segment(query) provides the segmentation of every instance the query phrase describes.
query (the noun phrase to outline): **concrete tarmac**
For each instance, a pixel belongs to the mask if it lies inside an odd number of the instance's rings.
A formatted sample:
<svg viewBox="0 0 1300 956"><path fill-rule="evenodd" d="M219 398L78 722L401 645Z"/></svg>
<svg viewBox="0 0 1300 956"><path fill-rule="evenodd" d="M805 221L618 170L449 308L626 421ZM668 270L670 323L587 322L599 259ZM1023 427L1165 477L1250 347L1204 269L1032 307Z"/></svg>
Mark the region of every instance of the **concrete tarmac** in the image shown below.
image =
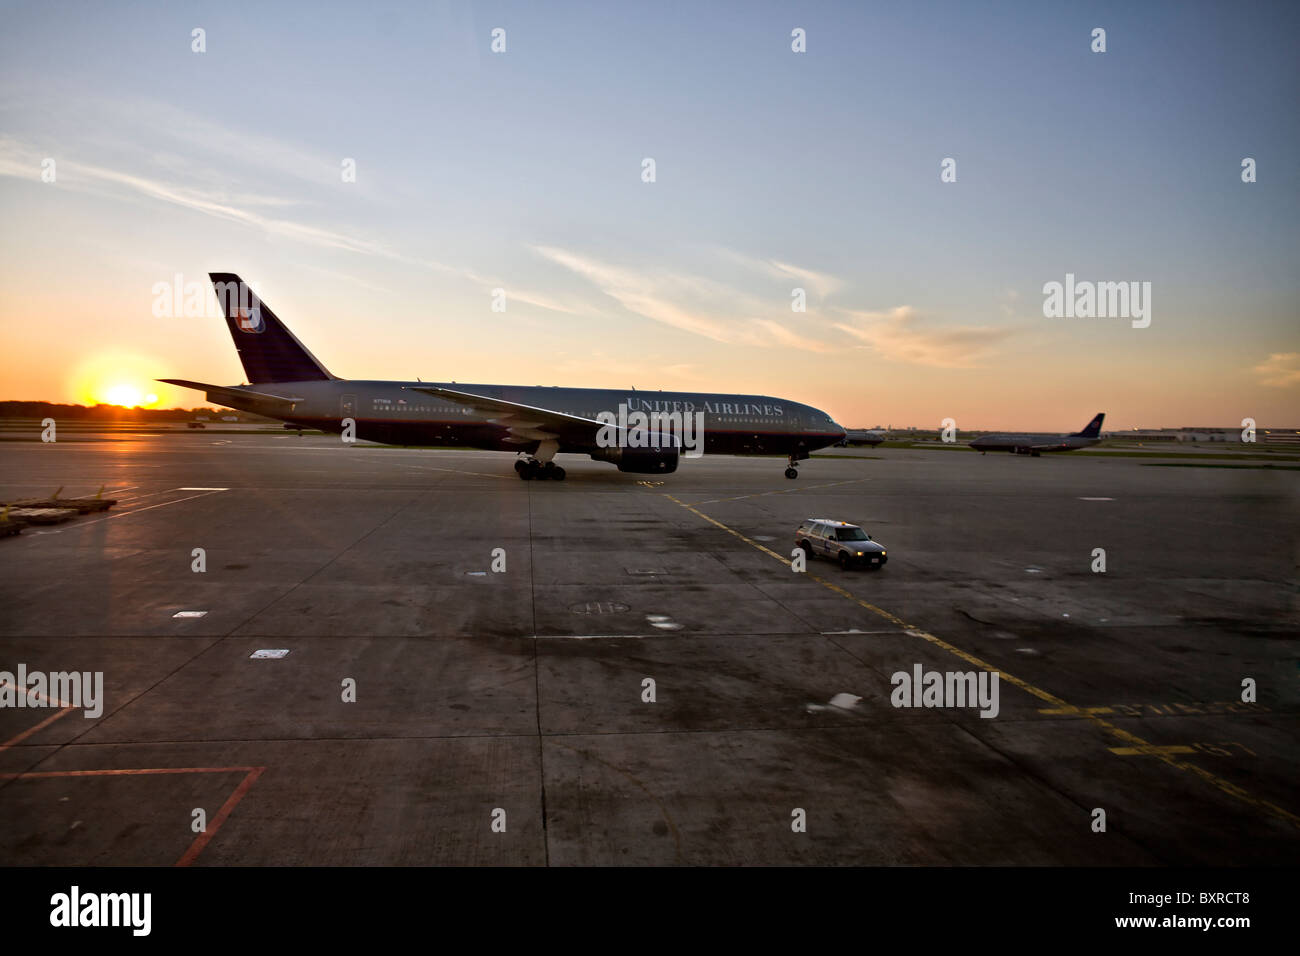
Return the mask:
<svg viewBox="0 0 1300 956"><path fill-rule="evenodd" d="M1294 864L1300 856L1300 700L1296 648L1300 478L1295 471L1161 466L1157 457L1020 456L879 448L838 452L803 463L798 481L783 479L784 460L705 457L662 477L628 475L578 456L560 456L569 480L520 482L506 454L342 444L329 436L217 433L76 435L69 440L0 442L0 495L106 494L120 499L113 510L0 540L0 672L103 672L102 715L59 705L0 708L0 864L126 865L627 864L1039 865ZM822 559L792 571L793 532L807 516L857 522L890 550L884 571L844 571ZM998 715L971 706L895 707L893 674L997 671ZM280 660L250 657L261 649L288 650Z"/></svg>

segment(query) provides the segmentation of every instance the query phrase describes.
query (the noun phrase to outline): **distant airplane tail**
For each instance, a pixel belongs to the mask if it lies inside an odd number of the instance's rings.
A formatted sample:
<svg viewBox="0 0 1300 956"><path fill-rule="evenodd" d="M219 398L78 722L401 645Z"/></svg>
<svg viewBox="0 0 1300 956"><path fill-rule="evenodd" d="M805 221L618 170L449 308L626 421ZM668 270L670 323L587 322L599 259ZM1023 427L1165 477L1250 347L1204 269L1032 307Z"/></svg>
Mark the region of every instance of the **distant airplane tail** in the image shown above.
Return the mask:
<svg viewBox="0 0 1300 956"><path fill-rule="evenodd" d="M235 274L211 273L210 277L234 343L250 384L329 380L335 378L297 339L290 331L245 283Z"/></svg>
<svg viewBox="0 0 1300 956"><path fill-rule="evenodd" d="M1086 427L1081 431L1069 437L1099 438L1100 429L1106 413L1098 413Z"/></svg>

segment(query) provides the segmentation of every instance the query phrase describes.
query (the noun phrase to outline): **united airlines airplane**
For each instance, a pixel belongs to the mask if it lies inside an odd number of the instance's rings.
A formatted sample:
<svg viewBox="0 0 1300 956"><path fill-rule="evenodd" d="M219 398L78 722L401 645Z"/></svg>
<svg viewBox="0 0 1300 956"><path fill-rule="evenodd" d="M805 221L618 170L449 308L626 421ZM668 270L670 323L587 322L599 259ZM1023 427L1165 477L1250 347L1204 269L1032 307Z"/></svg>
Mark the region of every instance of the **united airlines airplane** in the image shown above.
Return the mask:
<svg viewBox="0 0 1300 956"><path fill-rule="evenodd" d="M1039 456L1041 452L1068 451L1097 444L1100 440L1100 430L1106 413L1098 413L1082 431L1063 435L1019 434L1000 434L986 435L968 443L971 447L982 452L1003 450L1022 455Z"/></svg>
<svg viewBox="0 0 1300 956"><path fill-rule="evenodd" d="M553 460L558 452L586 454L632 474L666 474L675 471L682 454L779 454L787 456L786 478L797 478L797 464L815 450L842 441L846 432L822 410L780 398L752 395L361 380L342 380L331 374L237 275L213 273L211 279L249 384L227 387L174 378L159 381L204 392L208 401L301 426L391 445L448 445L514 452L519 477L562 480L566 471Z"/></svg>

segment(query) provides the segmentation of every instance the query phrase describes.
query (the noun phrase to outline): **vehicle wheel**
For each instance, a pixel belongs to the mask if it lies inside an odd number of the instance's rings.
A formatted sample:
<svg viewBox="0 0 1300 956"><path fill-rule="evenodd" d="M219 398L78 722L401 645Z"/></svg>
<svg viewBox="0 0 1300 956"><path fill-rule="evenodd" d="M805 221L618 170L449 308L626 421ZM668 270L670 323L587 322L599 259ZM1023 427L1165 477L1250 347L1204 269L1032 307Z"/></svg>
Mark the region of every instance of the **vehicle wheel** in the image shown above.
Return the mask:
<svg viewBox="0 0 1300 956"><path fill-rule="evenodd" d="M850 558L847 552L841 551L838 558L841 569L847 571L850 566Z"/></svg>
<svg viewBox="0 0 1300 956"><path fill-rule="evenodd" d="M793 467L788 467L785 471L785 477L788 479L796 479L798 475L797 469Z"/></svg>
<svg viewBox="0 0 1300 956"><path fill-rule="evenodd" d="M562 466L555 465L550 475L553 480L562 481L566 478L566 473Z"/></svg>
<svg viewBox="0 0 1300 956"><path fill-rule="evenodd" d="M804 552L807 559L810 560L814 557L811 545L806 541L800 541L797 546Z"/></svg>
<svg viewBox="0 0 1300 956"><path fill-rule="evenodd" d="M515 459L514 468L518 474L522 477L526 462L521 459Z"/></svg>
<svg viewBox="0 0 1300 956"><path fill-rule="evenodd" d="M525 461L519 471L520 477L524 480L531 480L540 477L538 468L535 463Z"/></svg>

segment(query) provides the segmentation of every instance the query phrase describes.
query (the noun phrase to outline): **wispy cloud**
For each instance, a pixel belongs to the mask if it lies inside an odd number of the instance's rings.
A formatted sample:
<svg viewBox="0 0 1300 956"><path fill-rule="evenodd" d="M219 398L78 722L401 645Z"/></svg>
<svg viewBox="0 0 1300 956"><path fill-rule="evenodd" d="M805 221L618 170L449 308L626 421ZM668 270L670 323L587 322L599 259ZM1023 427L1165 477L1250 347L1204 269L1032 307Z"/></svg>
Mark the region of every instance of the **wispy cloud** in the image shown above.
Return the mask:
<svg viewBox="0 0 1300 956"><path fill-rule="evenodd" d="M284 137L263 134L245 125L234 127L208 118L192 110L156 98L135 96L107 97L80 90L50 89L28 89L18 98L7 98L0 107L13 118L45 99L57 101L61 107L46 129L55 139L75 143L79 152L91 151L103 157L137 156L157 173L209 179L211 184L230 181L236 170L250 174L253 181L277 180L284 184L339 185L343 153L334 155L307 148ZM369 185L364 174L348 186L351 192L365 192Z"/></svg>
<svg viewBox="0 0 1300 956"><path fill-rule="evenodd" d="M956 326L934 326L922 321L912 307L904 305L884 312L846 311L853 323L837 323L836 327L876 350L882 357L889 360L942 368L974 368L978 360L991 352L996 344L1013 334L1010 328Z"/></svg>
<svg viewBox="0 0 1300 956"><path fill-rule="evenodd" d="M663 270L645 270L610 264L573 251L550 246L535 246L539 254L586 279L629 311L677 329L721 343L790 348L819 352L830 351L833 347L810 334L798 334L773 318L762 317L766 313L775 315L789 301L782 297L766 300L699 275ZM819 323L809 317L804 324L812 328Z"/></svg>
<svg viewBox="0 0 1300 956"><path fill-rule="evenodd" d="M819 296L826 296L836 292L844 285L841 280L828 274L774 260L767 260L767 264L773 272L779 275L789 276L801 282Z"/></svg>
<svg viewBox="0 0 1300 956"><path fill-rule="evenodd" d="M1268 358L1253 369L1260 377L1260 384L1268 387L1287 388L1300 384L1300 353L1293 352L1289 353L1271 353Z"/></svg>
<svg viewBox="0 0 1300 956"><path fill-rule="evenodd" d="M795 280L818 297L823 297L833 294L841 289L844 284L842 280L830 274L771 258L765 259L747 255L733 250L720 247L712 247L715 253L752 271L774 278Z"/></svg>
<svg viewBox="0 0 1300 956"><path fill-rule="evenodd" d="M364 239L342 231L270 214L265 211L294 205L292 200L247 193L229 193L225 189L181 185L167 179L125 172L99 165L66 159L56 162L57 186L125 200L136 196L171 205L301 243L395 261L422 269L462 278L488 289L505 288L508 300L571 315L585 314L583 309L545 293L480 274L473 269L410 257L377 241ZM35 150L10 138L0 139L0 176L39 182L42 156ZM280 153L280 161L286 164L291 153Z"/></svg>
<svg viewBox="0 0 1300 956"><path fill-rule="evenodd" d="M612 265L556 247L536 246L536 251L543 256L585 278L629 311L673 327L720 342L731 341L731 331L725 324L703 318L685 309L672 299L682 291L682 287L694 284L694 280L661 274L655 275Z"/></svg>
<svg viewBox="0 0 1300 956"><path fill-rule="evenodd" d="M587 314L589 310L569 302L560 300L543 292L520 286L503 279L486 276L472 270L463 270L437 265L437 270L458 273L471 281L488 289L502 289L505 293L507 303L520 302L551 311L573 315Z"/></svg>
<svg viewBox="0 0 1300 956"><path fill-rule="evenodd" d="M546 363L550 372L576 384L591 384L594 372L607 382L616 382L650 388L669 383L690 381L694 377L696 367L690 363L663 365L661 356L638 354L631 359L600 348L576 354L560 352ZM654 381L646 381L647 369L654 369Z"/></svg>
<svg viewBox="0 0 1300 956"><path fill-rule="evenodd" d="M760 336L761 344L768 344L814 352L827 353L838 350L833 344L805 335L801 335L774 321L766 319L754 319L753 324L764 332L766 336Z"/></svg>
<svg viewBox="0 0 1300 956"><path fill-rule="evenodd" d="M127 173L96 165L66 159L56 163L57 186L117 197L135 195L178 206L215 218L248 226L305 243L369 255L402 258L376 242L356 238L341 232L287 219L272 217L231 204L222 193L214 193L144 176ZM35 151L12 140L0 140L0 175L39 181L42 157Z"/></svg>

